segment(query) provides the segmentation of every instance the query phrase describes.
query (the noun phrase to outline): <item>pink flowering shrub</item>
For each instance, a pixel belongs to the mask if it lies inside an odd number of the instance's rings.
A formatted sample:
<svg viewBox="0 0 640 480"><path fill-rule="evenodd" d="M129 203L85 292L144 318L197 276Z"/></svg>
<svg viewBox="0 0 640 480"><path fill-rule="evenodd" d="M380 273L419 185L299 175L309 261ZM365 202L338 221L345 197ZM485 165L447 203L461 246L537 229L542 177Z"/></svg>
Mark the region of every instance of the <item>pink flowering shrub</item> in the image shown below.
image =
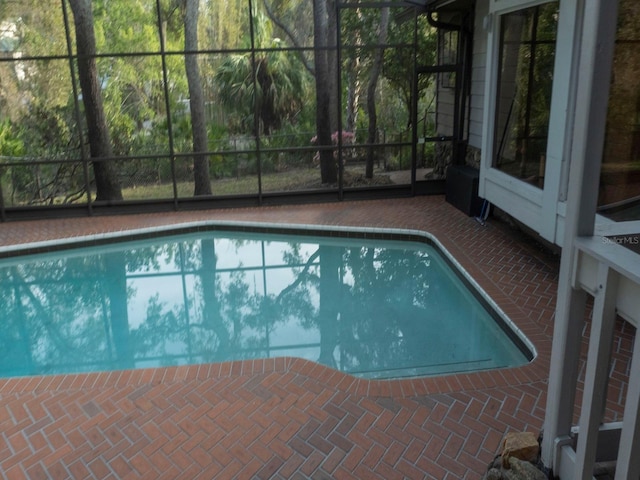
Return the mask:
<svg viewBox="0 0 640 480"><path fill-rule="evenodd" d="M356 137L354 132L342 131L342 138L341 143L343 150L343 164L349 159L356 159L355 148L347 148L354 145ZM336 130L331 137L333 146L338 146L338 143L340 132ZM313 159L316 164L320 162L320 152L316 152ZM317 145L317 136L314 136L311 140L312 145ZM338 161L338 152L336 149L333 154L334 158Z"/></svg>

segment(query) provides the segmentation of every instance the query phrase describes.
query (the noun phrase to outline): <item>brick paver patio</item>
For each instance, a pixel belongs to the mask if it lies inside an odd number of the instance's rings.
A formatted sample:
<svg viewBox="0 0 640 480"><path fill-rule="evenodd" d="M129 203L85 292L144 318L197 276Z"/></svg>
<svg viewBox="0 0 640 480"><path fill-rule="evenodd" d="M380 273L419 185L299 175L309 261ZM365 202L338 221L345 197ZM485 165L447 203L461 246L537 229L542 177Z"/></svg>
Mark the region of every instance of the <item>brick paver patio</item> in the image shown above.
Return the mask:
<svg viewBox="0 0 640 480"><path fill-rule="evenodd" d="M0 380L0 476L7 479L164 478L207 479L220 478L409 479L480 479L506 432L527 430L539 433L543 423L559 259L498 220L490 220L485 228L444 202L443 196L405 199L89 218L7 223L0 225L0 250L9 246L204 220L304 224L421 230L432 232L535 345L538 355L530 364L520 368L409 380L370 381L357 379L305 360L290 358L144 370ZM633 333L621 322L616 342L617 355L613 364L607 418L619 418Z"/></svg>

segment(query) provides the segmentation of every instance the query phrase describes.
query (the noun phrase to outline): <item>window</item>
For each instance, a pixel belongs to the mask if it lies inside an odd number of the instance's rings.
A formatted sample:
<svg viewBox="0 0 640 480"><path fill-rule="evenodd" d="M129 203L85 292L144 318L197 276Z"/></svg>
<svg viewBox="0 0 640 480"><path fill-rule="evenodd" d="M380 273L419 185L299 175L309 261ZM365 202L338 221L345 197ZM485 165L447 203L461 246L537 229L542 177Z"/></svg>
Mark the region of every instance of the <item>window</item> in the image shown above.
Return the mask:
<svg viewBox="0 0 640 480"><path fill-rule="evenodd" d="M500 20L499 67L497 95L493 167L541 188L544 188L544 177L551 99L556 36L559 6L559 2L552 2L502 15Z"/></svg>
<svg viewBox="0 0 640 480"><path fill-rule="evenodd" d="M638 74L640 67L640 52L638 48L640 41L640 10L635 0L622 0L619 5L619 16L607 120L607 125L598 201L601 213L617 221L628 221L640 219L640 78Z"/></svg>
<svg viewBox="0 0 640 480"><path fill-rule="evenodd" d="M454 65L458 63L457 53L458 47L458 32L454 30L439 30L439 65ZM453 72L445 72L440 74L441 87L446 88L455 88L456 74Z"/></svg>

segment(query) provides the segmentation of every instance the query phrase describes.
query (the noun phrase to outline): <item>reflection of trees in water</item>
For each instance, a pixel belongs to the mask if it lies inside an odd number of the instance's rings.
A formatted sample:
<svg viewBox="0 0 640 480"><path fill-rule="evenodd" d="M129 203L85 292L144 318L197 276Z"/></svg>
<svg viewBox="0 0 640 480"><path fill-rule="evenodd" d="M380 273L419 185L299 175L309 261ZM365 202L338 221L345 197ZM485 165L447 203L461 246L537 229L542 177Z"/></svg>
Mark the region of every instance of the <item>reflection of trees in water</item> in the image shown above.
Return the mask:
<svg viewBox="0 0 640 480"><path fill-rule="evenodd" d="M399 358L411 357L413 353L424 350L428 324L416 322L416 318L425 317L428 308L432 310L437 307L429 294L431 275L429 268L430 258L422 251L404 251L401 257L396 252L372 247L351 248L322 245L318 250L320 277L297 277L306 292L311 291L318 286L319 307L316 315L301 317L301 325L308 329L316 328L320 333L320 345L319 362L349 372L384 369L396 366Z"/></svg>
<svg viewBox="0 0 640 480"><path fill-rule="evenodd" d="M221 268L215 239L208 237L200 240L176 240L161 246L136 247L131 250L49 260L0 269L0 298L8 314L0 339L1 363L24 366L22 374L32 373L46 365L63 372L67 363L93 364L97 369L219 361L237 358L258 358L273 355L272 336L276 330L291 326L320 335L315 346L300 346L318 352L316 360L344 371L391 369L401 357L409 360L428 343L430 324L414 320L441 309L435 289L442 288L431 280L430 257L423 251L404 251L402 255L386 249L321 245L314 250L297 243L283 246L276 259L265 256L265 242L249 240L229 240L237 252L254 242L262 251L261 265L233 269ZM178 300L167 298L158 290L138 299L139 290L147 288L137 281L148 278L182 291L172 292ZM141 318L131 318L132 304L144 300Z"/></svg>
<svg viewBox="0 0 640 480"><path fill-rule="evenodd" d="M184 292L185 303L178 308L155 297L150 301L145 321L136 329L137 353L139 357L168 355L180 344L188 353L189 361L211 362L240 358L263 358L269 351L269 333L276 325L296 316L305 315L312 309L307 297L299 287L298 279L278 295L265 294L267 288L266 281L258 287L250 273L261 271L264 276L268 266L264 258L262 267L247 269L240 264L237 270L219 269L215 241L211 238L186 244L177 249L166 263L172 264L183 277L192 276L192 284ZM294 245L282 253L284 263L293 265L301 262L298 247ZM233 241L237 250L252 242L241 240ZM308 274L307 269L302 269L299 276L304 279Z"/></svg>
<svg viewBox="0 0 640 480"><path fill-rule="evenodd" d="M341 249L322 245L319 249L320 255L319 309L317 320L320 333L320 354L318 359L320 363L336 368L334 351L339 342L338 322L341 308L341 294L340 269L342 261Z"/></svg>
<svg viewBox="0 0 640 480"><path fill-rule="evenodd" d="M113 343L113 351L115 363L119 369L134 368L134 358L130 334L127 303L128 298L126 274L126 260L122 252L112 252L104 255L105 275L105 280L104 284L106 296L108 300L109 309L105 316L105 326L110 323L111 329L111 335L107 334L106 339L111 338Z"/></svg>
<svg viewBox="0 0 640 480"><path fill-rule="evenodd" d="M125 275L123 254L110 254L99 257L57 259L11 266L1 270L2 285L0 297L5 308L2 331L0 337L2 365L7 365L20 374L46 372L49 368L59 370L69 363L109 362L117 358L125 363L116 365L120 367L129 366L131 362L126 329L126 301L129 293L124 282ZM110 285L105 284L106 277L116 281Z"/></svg>
<svg viewBox="0 0 640 480"><path fill-rule="evenodd" d="M354 278L353 286L347 290L344 304L342 333L344 348L342 354L343 369L350 371L383 370L397 366L400 358L405 358L409 362L415 353L424 349L429 336L425 329L428 324L415 321L426 317L430 298L430 280L429 257L418 251L408 251L400 258L388 250L371 248L349 248L344 264Z"/></svg>

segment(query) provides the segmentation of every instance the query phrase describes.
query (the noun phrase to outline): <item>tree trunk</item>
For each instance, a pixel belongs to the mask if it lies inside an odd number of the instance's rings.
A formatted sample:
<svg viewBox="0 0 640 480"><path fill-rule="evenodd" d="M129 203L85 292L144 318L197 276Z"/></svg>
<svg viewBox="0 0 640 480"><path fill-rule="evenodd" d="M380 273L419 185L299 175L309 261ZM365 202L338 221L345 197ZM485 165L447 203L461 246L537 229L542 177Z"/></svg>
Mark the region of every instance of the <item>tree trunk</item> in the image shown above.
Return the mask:
<svg viewBox="0 0 640 480"><path fill-rule="evenodd" d="M231 345L231 336L225 324L221 311L220 296L219 287L217 283L217 258L215 248L215 241L212 239L204 239L200 241L201 249L202 266L200 276L202 292L202 308L203 314L202 323L204 327L211 330L216 334L218 341L218 349L213 352L213 357L208 360L219 361L228 359L228 355Z"/></svg>
<svg viewBox="0 0 640 480"><path fill-rule="evenodd" d="M268 57L264 56L256 60L256 79L260 93L257 95L258 99L258 106L259 116L262 127L262 131L266 136L270 135L281 126L281 124L278 113L276 111L274 94L272 90L273 86L273 79L269 71L270 67Z"/></svg>
<svg viewBox="0 0 640 480"><path fill-rule="evenodd" d="M120 252L105 254L104 261L106 278L104 290L109 301L109 318L104 322L111 327L113 343L116 355L115 366L120 369L129 369L134 368L134 355L129 322L127 304L127 293L126 262L124 253Z"/></svg>
<svg viewBox="0 0 640 480"><path fill-rule="evenodd" d="M360 98L362 87L360 80L360 75L361 65L359 52L353 52L348 64L347 107L347 117L346 128L347 132L355 132L357 128L358 118L358 114L360 110ZM359 29L355 29L355 36L354 43L359 46L362 42L362 37ZM356 8L356 15L359 21L362 22L362 9Z"/></svg>
<svg viewBox="0 0 640 480"><path fill-rule="evenodd" d="M336 97L332 98L331 73L329 66L328 42L329 28L329 22L327 6L328 0L314 0L314 45L316 49L314 54L316 95L316 113L317 145L323 147L330 147L332 143L331 138L332 133L331 102L336 103ZM337 165L332 150L320 150L321 180L323 184L337 183Z"/></svg>
<svg viewBox="0 0 640 480"><path fill-rule="evenodd" d="M112 148L103 105L101 85L98 75L96 60L96 45L91 4L90 0L69 0L73 14L76 36L76 45L78 57L78 75L84 103L91 157L96 185L96 201L113 201L122 200L122 193L115 166L108 158L113 156Z"/></svg>
<svg viewBox="0 0 640 480"><path fill-rule="evenodd" d="M338 316L340 312L341 300L341 288L339 272L343 251L342 247L319 246L320 258L319 306L318 319L318 325L320 332L320 352L318 361L333 368L337 368L334 355L335 349L339 342L339 333Z"/></svg>
<svg viewBox="0 0 640 480"><path fill-rule="evenodd" d="M326 36L327 40L326 46L330 48L327 51L328 79L330 127L332 133L338 130L340 111L340 106L338 102L340 98L340 93L338 89L338 80L340 72L338 62L338 51L337 47L338 35L338 22L337 15L336 0L325 0L328 20Z"/></svg>
<svg viewBox="0 0 640 480"><path fill-rule="evenodd" d="M360 62L359 56L355 56L349 60L348 67L347 115L345 129L350 132L354 132L356 131L361 91L361 83L359 78Z"/></svg>
<svg viewBox="0 0 640 480"><path fill-rule="evenodd" d="M360 81L361 67L360 53L354 52L349 60L347 69L348 81L347 102L346 131L351 132L356 132L362 86ZM359 29L355 29L353 43L357 45L361 44L361 35ZM363 18L362 11L359 7L356 11L357 19L362 22Z"/></svg>
<svg viewBox="0 0 640 480"><path fill-rule="evenodd" d="M194 195L212 195L208 157L206 153L208 149L208 141L204 97L200 75L197 55L190 53L198 50L198 30L199 0L185 0L184 24L185 32L185 67L188 84L190 100L190 109L193 143Z"/></svg>
<svg viewBox="0 0 640 480"><path fill-rule="evenodd" d="M383 47L376 49L371 70L367 91L367 109L369 121L367 142L369 145L376 143L377 124L376 101L376 92L378 81L382 68L384 56L384 51ZM382 8L380 22L378 33L378 43L383 46L387 41L387 37L389 21L389 8ZM365 174L365 178L373 178L373 172L375 156L375 148L371 146L367 148L367 156Z"/></svg>

